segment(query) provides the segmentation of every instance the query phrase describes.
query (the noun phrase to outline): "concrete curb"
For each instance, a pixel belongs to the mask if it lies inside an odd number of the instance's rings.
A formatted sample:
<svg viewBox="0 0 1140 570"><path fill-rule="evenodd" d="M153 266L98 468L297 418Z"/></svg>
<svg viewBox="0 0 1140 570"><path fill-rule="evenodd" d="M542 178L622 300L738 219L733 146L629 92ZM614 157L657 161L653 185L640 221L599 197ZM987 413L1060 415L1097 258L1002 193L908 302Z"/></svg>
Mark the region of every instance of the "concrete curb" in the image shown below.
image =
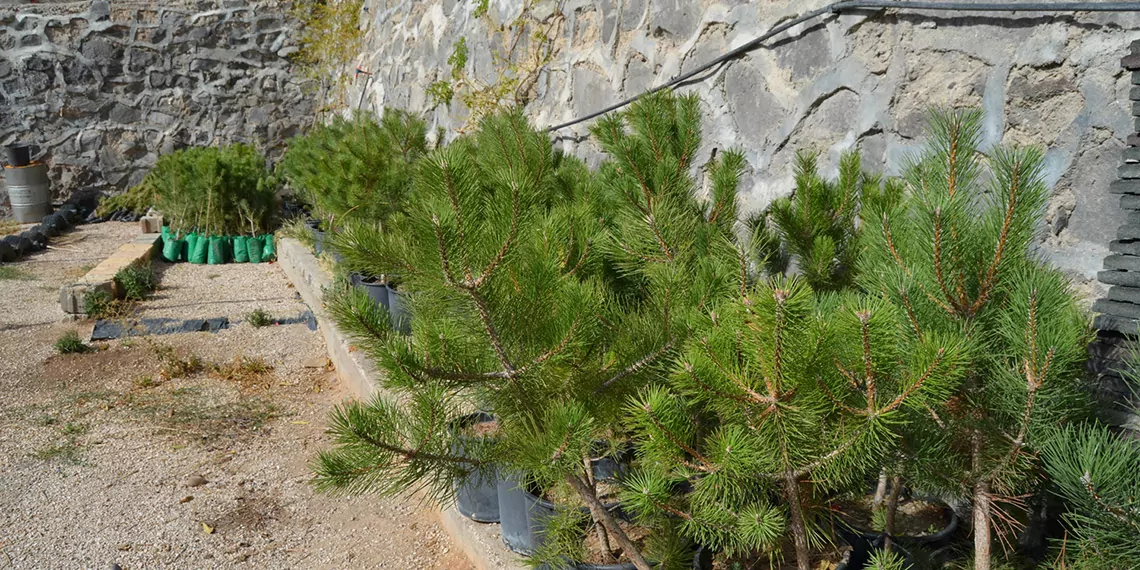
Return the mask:
<svg viewBox="0 0 1140 570"><path fill-rule="evenodd" d="M338 329L324 308L323 290L333 285L333 279L320 265L311 251L296 239L280 238L277 242L278 262L315 316L325 341L329 357L341 381L347 384L357 399L369 399L385 391L373 380L381 373L366 359L357 357L349 349L351 340ZM508 551L501 542L498 524L477 523L463 516L453 505L438 512L440 523L477 570L523 570L527 567L518 556Z"/></svg>

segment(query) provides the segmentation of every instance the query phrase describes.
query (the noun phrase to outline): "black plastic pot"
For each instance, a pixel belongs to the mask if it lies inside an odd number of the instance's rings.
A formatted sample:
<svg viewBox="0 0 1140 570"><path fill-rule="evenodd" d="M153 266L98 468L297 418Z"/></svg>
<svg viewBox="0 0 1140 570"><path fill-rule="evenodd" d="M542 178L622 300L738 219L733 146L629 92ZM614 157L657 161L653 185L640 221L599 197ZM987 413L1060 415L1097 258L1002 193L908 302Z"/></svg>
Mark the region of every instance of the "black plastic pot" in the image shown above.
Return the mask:
<svg viewBox="0 0 1140 570"><path fill-rule="evenodd" d="M388 309L393 329L401 334L406 335L410 334L411 330L410 319L404 294L397 290L398 285L389 283L388 290Z"/></svg>
<svg viewBox="0 0 1140 570"><path fill-rule="evenodd" d="M353 274L350 279L354 287L366 292L377 306L389 309L389 296L387 283L357 274Z"/></svg>
<svg viewBox="0 0 1140 570"><path fill-rule="evenodd" d="M919 547L925 550L932 550L948 546L960 525L961 521L954 509L943 503L944 512L949 514L950 519L945 528L935 534L917 536L911 535L897 535L892 537L893 542L900 545L914 547ZM882 533L867 529L861 528L845 520L837 525L837 530L842 537L854 546L854 541L861 541L872 544L876 541L881 541L885 535ZM919 499L929 502L941 502L936 499L926 498Z"/></svg>
<svg viewBox="0 0 1140 570"><path fill-rule="evenodd" d="M852 545L853 550L842 560L837 564L834 570L862 570L869 559L869 554L867 547L863 547ZM695 551L691 566L692 570L712 570L715 552L702 546Z"/></svg>
<svg viewBox="0 0 1140 570"><path fill-rule="evenodd" d="M457 509L466 517L477 522L490 523L500 522L500 515L498 493L498 477L497 470L491 469L473 472L464 478L456 480ZM457 430L479 423L494 420L490 414L479 412L461 418L453 428ZM464 443L475 439L460 434L456 436L458 441L452 451L458 455L464 456Z"/></svg>
<svg viewBox="0 0 1140 570"><path fill-rule="evenodd" d="M318 229L313 229L312 233L313 237L314 245L314 253L319 254L324 251L325 232L321 231Z"/></svg>
<svg viewBox="0 0 1140 570"><path fill-rule="evenodd" d="M25 237L18 235L8 235L2 239L16 254L17 258L24 255L32 250L32 242Z"/></svg>
<svg viewBox="0 0 1140 570"><path fill-rule="evenodd" d="M9 166L18 167L28 166L31 162L31 147L27 145L18 144L9 145L5 147L6 162Z"/></svg>
<svg viewBox="0 0 1140 570"><path fill-rule="evenodd" d="M4 241L0 241L0 263L5 263L15 261L18 257L17 253L9 243Z"/></svg>
<svg viewBox="0 0 1140 570"><path fill-rule="evenodd" d="M68 203L61 206L56 214L63 215L67 222L72 225L78 224L83 218L83 216L76 205Z"/></svg>
<svg viewBox="0 0 1140 570"><path fill-rule="evenodd" d="M507 548L514 552L531 556L543 542L545 525L536 523L544 516L548 519L554 512L535 512L536 518L531 518L531 509L538 506L538 498L527 491L521 479L517 475L500 473L497 485L497 494L501 527L500 532L502 541Z"/></svg>
<svg viewBox="0 0 1140 570"><path fill-rule="evenodd" d="M71 225L64 214L58 213L53 213L44 217L41 223L42 226L49 226L61 232L65 231L71 227Z"/></svg>
<svg viewBox="0 0 1140 570"><path fill-rule="evenodd" d="M633 448L627 444L621 446L612 453L595 459L591 459L591 468L594 479L598 481L618 481L628 473L633 456ZM596 442L593 452L599 454L605 451L605 442Z"/></svg>
<svg viewBox="0 0 1140 570"><path fill-rule="evenodd" d="M46 223L42 223L34 227L39 231L43 233L46 237L50 238L59 236L61 232L58 228L52 225Z"/></svg>
<svg viewBox="0 0 1140 570"><path fill-rule="evenodd" d="M33 251L37 252L45 249L48 242L48 238L38 226L33 226L33 227L21 233L20 236L26 238L31 244L29 251Z"/></svg>

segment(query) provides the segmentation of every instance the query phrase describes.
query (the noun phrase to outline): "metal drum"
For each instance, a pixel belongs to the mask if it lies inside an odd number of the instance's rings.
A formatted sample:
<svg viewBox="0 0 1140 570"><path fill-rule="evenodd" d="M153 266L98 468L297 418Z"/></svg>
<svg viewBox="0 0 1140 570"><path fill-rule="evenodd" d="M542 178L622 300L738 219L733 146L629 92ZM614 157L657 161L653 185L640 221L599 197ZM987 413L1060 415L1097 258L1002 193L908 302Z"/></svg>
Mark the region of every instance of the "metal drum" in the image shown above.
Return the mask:
<svg viewBox="0 0 1140 570"><path fill-rule="evenodd" d="M19 223L33 223L38 222L45 216L51 213L50 190L47 164L35 164L30 166L20 167L5 167L3 171L13 216Z"/></svg>

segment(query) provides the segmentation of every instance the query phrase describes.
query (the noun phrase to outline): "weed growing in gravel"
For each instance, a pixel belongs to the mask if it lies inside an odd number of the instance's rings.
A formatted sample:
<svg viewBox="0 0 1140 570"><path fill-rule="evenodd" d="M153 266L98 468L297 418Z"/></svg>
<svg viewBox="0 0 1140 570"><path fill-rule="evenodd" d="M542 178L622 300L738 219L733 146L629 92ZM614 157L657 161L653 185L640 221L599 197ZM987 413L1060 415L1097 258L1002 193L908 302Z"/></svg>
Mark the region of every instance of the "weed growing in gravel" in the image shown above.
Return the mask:
<svg viewBox="0 0 1140 570"><path fill-rule="evenodd" d="M147 295L157 289L157 278L149 262L135 262L119 270L114 277L117 287L121 289L126 300L140 301L145 299Z"/></svg>
<svg viewBox="0 0 1140 570"><path fill-rule="evenodd" d="M261 358L250 358L242 356L237 356L229 363L222 365L214 365L210 374L219 379L244 385L259 384L265 383L268 377L272 375L273 367Z"/></svg>
<svg viewBox="0 0 1140 570"><path fill-rule="evenodd" d="M0 280L29 280L34 279L34 276L17 268L9 266L0 266Z"/></svg>
<svg viewBox="0 0 1140 570"><path fill-rule="evenodd" d="M206 368L206 362L195 354L183 355L170 346L147 339L157 358L162 364L159 374L159 380L164 381L173 378L185 377L200 372Z"/></svg>
<svg viewBox="0 0 1140 570"><path fill-rule="evenodd" d="M72 436L76 436L86 434L89 430L88 424L69 422L63 426L62 430L65 435Z"/></svg>
<svg viewBox="0 0 1140 570"><path fill-rule="evenodd" d="M106 291L102 289L96 289L87 292L84 297L84 311L90 319L104 319L111 318L120 312L120 307L118 302Z"/></svg>
<svg viewBox="0 0 1140 570"><path fill-rule="evenodd" d="M90 351L91 347L83 342L76 331L69 331L59 338L54 345L55 350L60 354L65 354L84 353Z"/></svg>
<svg viewBox="0 0 1140 570"><path fill-rule="evenodd" d="M35 458L46 461L57 460L75 464L79 462L79 457L82 447L73 439L69 439L64 442L50 445L37 451L32 454Z"/></svg>
<svg viewBox="0 0 1140 570"><path fill-rule="evenodd" d="M38 426L43 427L54 425L58 424L58 418L50 414L43 414L33 419L33 423Z"/></svg>
<svg viewBox="0 0 1140 570"><path fill-rule="evenodd" d="M276 321L270 313L260 308L258 308L246 315L246 321L254 327L259 328L276 324Z"/></svg>
<svg viewBox="0 0 1140 570"><path fill-rule="evenodd" d="M135 382L135 385L141 388L149 388L157 386L162 383L154 377L149 375L138 378Z"/></svg>

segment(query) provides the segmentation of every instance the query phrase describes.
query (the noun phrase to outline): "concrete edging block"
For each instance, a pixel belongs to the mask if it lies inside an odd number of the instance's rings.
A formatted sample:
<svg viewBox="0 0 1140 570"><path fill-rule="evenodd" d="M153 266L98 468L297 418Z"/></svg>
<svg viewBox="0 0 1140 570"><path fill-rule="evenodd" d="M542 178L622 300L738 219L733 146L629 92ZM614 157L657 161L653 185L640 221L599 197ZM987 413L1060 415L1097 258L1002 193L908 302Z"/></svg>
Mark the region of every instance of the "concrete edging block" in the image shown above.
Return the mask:
<svg viewBox="0 0 1140 570"><path fill-rule="evenodd" d="M291 238L282 238L277 241L278 262L314 315L325 341L329 357L340 380L345 382L357 399L367 400L385 392L374 380L381 373L365 358L357 358L349 349L351 340L335 325L324 306L322 292L333 284L333 278L322 268L313 253L298 240ZM466 518L452 505L437 513L442 527L453 539L477 570L523 570L527 567L518 556L507 550L501 541L497 524L477 523Z"/></svg>
<svg viewBox="0 0 1140 570"><path fill-rule="evenodd" d="M139 235L121 246L113 253L90 270L76 283L60 287L60 307L66 313L74 315L84 314L84 309L87 292L95 290L102 290L113 296L116 294L113 278L119 270L135 262L152 259L161 247L161 235L156 233Z"/></svg>

